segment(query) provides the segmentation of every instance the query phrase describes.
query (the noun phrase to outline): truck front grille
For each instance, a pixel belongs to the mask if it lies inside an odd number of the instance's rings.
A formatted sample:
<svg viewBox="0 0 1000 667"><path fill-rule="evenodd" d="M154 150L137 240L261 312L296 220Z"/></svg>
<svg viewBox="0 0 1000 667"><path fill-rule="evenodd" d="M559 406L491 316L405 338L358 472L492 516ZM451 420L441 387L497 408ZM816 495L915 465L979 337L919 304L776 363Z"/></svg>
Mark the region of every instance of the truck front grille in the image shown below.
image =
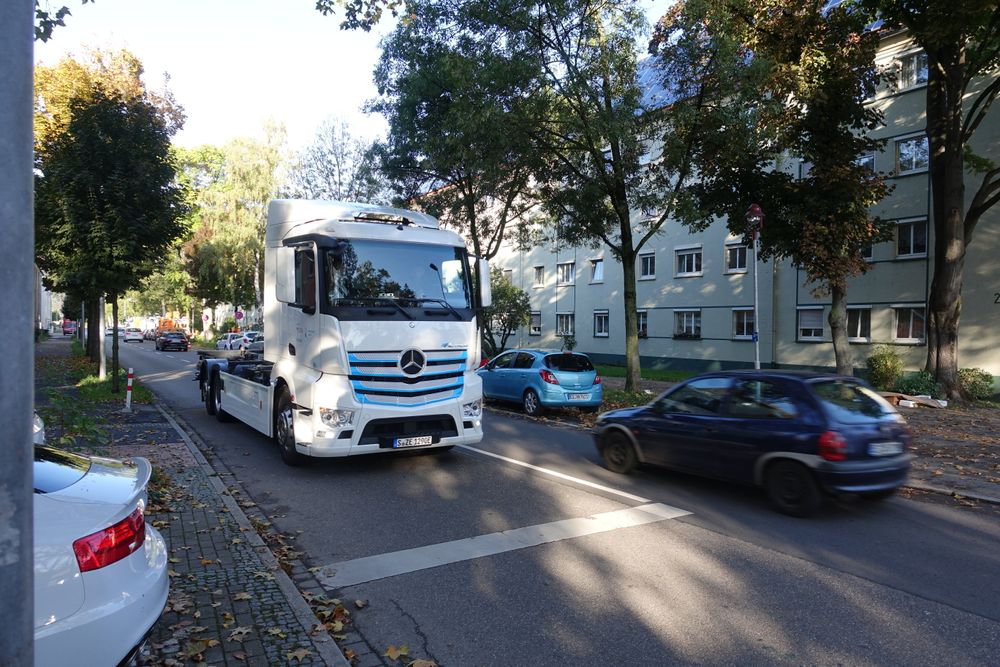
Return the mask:
<svg viewBox="0 0 1000 667"><path fill-rule="evenodd" d="M402 351L373 351L349 353L350 373L349 377L356 400L364 404L416 407L460 397L464 389L464 374L468 357L467 350L438 350L422 351L426 362L422 371L414 376L403 374L399 365Z"/></svg>

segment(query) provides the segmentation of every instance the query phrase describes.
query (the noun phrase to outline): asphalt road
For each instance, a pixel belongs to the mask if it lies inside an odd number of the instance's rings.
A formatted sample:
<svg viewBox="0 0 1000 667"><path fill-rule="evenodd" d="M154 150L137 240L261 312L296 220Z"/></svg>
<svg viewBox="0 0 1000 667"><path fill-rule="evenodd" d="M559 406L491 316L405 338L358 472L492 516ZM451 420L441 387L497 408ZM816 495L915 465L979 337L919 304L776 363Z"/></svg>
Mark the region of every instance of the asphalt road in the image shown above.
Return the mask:
<svg viewBox="0 0 1000 667"><path fill-rule="evenodd" d="M807 521L775 514L759 492L653 469L621 477L602 468L588 434L493 412L485 415L486 437L480 445L437 456L418 452L316 462L301 468L285 467L271 442L243 424L222 424L205 414L193 376L196 353L158 352L148 343L122 346L121 359L205 440L282 533L302 532L295 543L337 597L370 602L356 617L357 627L374 648L409 645L411 656L433 658L439 665L692 664L996 664L1000 641L1000 521L994 509L959 508L895 498L883 503L839 502Z"/></svg>

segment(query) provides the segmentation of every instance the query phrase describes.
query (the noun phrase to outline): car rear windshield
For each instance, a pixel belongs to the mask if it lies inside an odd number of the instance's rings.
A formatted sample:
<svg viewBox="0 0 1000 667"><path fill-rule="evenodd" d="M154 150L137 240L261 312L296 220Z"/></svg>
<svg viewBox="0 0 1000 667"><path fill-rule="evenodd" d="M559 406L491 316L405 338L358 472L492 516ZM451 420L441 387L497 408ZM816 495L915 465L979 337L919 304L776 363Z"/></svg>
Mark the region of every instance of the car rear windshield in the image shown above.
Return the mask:
<svg viewBox="0 0 1000 667"><path fill-rule="evenodd" d="M560 371L573 372L582 372L593 371L594 368L589 358L583 355L573 354L561 353L546 356L544 362L547 368Z"/></svg>
<svg viewBox="0 0 1000 667"><path fill-rule="evenodd" d="M184 339L185 335L181 333L168 333L164 335L165 338L178 339Z"/></svg>
<svg viewBox="0 0 1000 667"><path fill-rule="evenodd" d="M868 388L853 382L842 380L825 380L812 383L814 391L831 418L841 423L859 423L881 418L895 414L895 409L882 397Z"/></svg>
<svg viewBox="0 0 1000 667"><path fill-rule="evenodd" d="M45 446L34 446L33 484L35 493L49 493L65 489L78 481L88 472L91 463L90 459L73 453Z"/></svg>

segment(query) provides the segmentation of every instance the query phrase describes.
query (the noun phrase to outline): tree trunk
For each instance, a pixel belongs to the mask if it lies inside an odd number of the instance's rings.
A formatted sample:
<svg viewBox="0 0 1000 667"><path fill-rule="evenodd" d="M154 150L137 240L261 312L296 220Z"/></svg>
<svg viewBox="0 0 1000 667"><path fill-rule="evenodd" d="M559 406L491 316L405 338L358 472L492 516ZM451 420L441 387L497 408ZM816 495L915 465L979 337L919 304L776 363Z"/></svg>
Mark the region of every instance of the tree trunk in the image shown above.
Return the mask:
<svg viewBox="0 0 1000 667"><path fill-rule="evenodd" d="M96 363L100 363L100 357L103 352L101 349L101 339L100 335L102 323L99 299L88 299L85 303L87 331L86 350L86 354L89 359Z"/></svg>
<svg viewBox="0 0 1000 667"><path fill-rule="evenodd" d="M117 394L120 388L119 383L119 340L118 331L119 311L117 295L111 295L112 301L113 334L112 345L112 392Z"/></svg>
<svg viewBox="0 0 1000 667"><path fill-rule="evenodd" d="M628 247L623 248L622 259L623 275L623 286L625 318L626 376L625 391L634 392L640 391L641 373L641 363L639 355L638 343L636 309L637 302L635 269L636 253L631 249L631 242Z"/></svg>
<svg viewBox="0 0 1000 667"><path fill-rule="evenodd" d="M926 323L927 353L926 369L934 375L946 397L953 400L962 400L958 377L958 336L966 243L964 221L965 198L962 86L965 70L964 54L958 45L949 45L942 48L928 50L927 125L934 239L934 264Z"/></svg>
<svg viewBox="0 0 1000 667"><path fill-rule="evenodd" d="M853 362L848 340L847 323L847 290L845 284L831 284L831 291L832 302L828 320L830 325L836 362L836 372L841 375L853 375Z"/></svg>

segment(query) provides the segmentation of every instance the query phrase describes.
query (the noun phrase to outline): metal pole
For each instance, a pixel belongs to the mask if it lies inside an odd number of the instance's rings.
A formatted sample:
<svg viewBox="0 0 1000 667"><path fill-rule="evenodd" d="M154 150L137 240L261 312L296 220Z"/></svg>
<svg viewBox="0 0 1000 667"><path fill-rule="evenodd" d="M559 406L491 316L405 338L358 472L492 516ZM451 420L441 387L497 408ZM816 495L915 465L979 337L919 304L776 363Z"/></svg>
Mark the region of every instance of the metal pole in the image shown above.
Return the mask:
<svg viewBox="0 0 1000 667"><path fill-rule="evenodd" d="M0 598L3 608L0 630L0 665L28 666L33 664L33 481L32 423L34 372L33 316L34 255L32 134L33 110L33 29L34 3L30 0L8 0L0 3L0 61L3 71L0 81L0 184L0 226L4 231L4 242L0 246L0 301L5 304L6 342L4 389L0 394L0 421L4 426L4 465L0 467Z"/></svg>
<svg viewBox="0 0 1000 667"><path fill-rule="evenodd" d="M759 330L758 285L758 256L756 235L755 233L753 247L754 264L753 276L753 308L754 330L752 335L754 344L754 368L759 371L760 367Z"/></svg>

